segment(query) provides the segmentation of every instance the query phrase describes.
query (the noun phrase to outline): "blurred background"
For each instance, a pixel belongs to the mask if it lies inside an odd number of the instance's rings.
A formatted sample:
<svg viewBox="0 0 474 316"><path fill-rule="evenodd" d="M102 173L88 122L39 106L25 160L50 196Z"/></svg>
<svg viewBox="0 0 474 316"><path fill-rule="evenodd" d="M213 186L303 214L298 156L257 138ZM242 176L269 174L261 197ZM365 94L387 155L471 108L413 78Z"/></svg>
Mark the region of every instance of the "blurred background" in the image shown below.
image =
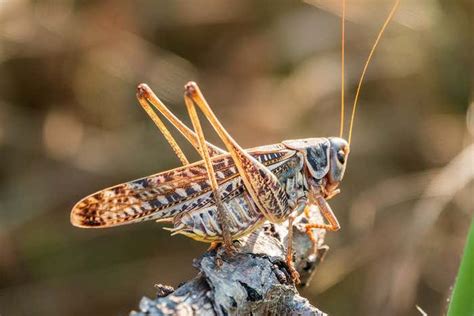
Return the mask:
<svg viewBox="0 0 474 316"><path fill-rule="evenodd" d="M252 1L248 0L154 1L52 1L0 0L0 315L125 315L136 307L143 294L154 298L156 282L175 286L193 276L192 260L206 249L207 245L180 236L172 237L157 224L151 222L105 230L83 230L70 226L69 211L80 198L102 188L178 166L180 162L134 98L137 83L146 82L177 115L188 122L182 96L185 82L196 80L224 125L244 148L273 143L286 139L337 135L339 130L340 96L340 1ZM340 232L327 234L326 243L332 248L310 286L301 292L318 308L334 315L418 315L416 304L432 316L445 312L473 211L473 157L474 109L472 105L472 3L468 0L404 0L388 28L371 63L360 98L350 159L341 192L331 203L343 227ZM349 110L360 73L371 46L392 5L393 1L347 0L346 101ZM208 127L209 140L219 143Z"/></svg>

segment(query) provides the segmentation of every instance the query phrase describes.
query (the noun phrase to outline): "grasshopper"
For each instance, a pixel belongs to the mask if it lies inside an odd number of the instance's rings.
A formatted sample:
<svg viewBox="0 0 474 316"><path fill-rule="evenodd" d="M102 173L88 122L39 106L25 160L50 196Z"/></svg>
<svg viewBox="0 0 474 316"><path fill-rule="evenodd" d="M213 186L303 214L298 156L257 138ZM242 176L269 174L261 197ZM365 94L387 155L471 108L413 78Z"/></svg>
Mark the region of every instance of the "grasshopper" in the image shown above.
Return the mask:
<svg viewBox="0 0 474 316"><path fill-rule="evenodd" d="M347 164L355 112L360 89L368 64L383 32L400 2L396 1L372 48L359 81L353 107L348 141L342 138L344 130L344 82L341 80L341 124L339 137L286 140L276 144L244 149L233 139L215 115L196 83L190 82L185 85L184 99L192 124L193 130L179 120L153 92L146 84L140 84L137 89L137 100L160 130L183 165L177 168L107 188L85 197L74 206L71 213L71 223L75 226L87 228L103 228L151 220L173 223L172 234L182 234L197 240L215 244L222 241L228 254L234 252L232 241L250 233L267 221L278 224L288 220L289 230L286 262L294 280L298 282L298 274L293 266L291 229L294 217L304 211L307 215L310 207L318 207L327 223L306 223L306 231L311 241L316 242L313 232L315 228L336 231L340 229L339 222L327 201L340 192L339 186L343 178ZM191 164L155 110L167 119L190 143L203 158L199 161ZM223 149L206 141L196 109L200 109L225 145ZM344 18L345 6L343 1L342 32L342 44L344 41ZM344 79L344 48L343 43L341 74Z"/></svg>

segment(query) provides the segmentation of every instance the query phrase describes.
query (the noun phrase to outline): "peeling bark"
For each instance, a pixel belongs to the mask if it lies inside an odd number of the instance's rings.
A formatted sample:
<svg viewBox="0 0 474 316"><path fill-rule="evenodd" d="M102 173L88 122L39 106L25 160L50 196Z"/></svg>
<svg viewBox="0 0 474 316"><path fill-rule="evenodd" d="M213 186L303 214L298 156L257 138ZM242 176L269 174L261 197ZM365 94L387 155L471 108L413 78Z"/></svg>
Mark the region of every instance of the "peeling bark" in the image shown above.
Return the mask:
<svg viewBox="0 0 474 316"><path fill-rule="evenodd" d="M305 315L326 315L308 302L308 300L300 296L292 280L285 262L288 226L287 222L277 225L268 223L251 234L234 242L239 252L232 256L226 255L222 247L206 253L194 261L193 265L199 271L196 277L182 284L175 290L169 286L157 285L158 293L155 299L143 297L139 304L139 311L132 311L130 315L138 316L151 315L191 315L195 314L204 315L286 315L290 314ZM305 232L304 225L308 220L301 214L296 220L293 228L293 243L295 259L295 267L300 274L301 282L300 286L304 287L309 283L318 265L323 259L328 249L323 243L325 231L321 230L313 230L318 238L317 250L315 252L312 244ZM313 211L311 218L318 221L323 221L318 211Z"/></svg>

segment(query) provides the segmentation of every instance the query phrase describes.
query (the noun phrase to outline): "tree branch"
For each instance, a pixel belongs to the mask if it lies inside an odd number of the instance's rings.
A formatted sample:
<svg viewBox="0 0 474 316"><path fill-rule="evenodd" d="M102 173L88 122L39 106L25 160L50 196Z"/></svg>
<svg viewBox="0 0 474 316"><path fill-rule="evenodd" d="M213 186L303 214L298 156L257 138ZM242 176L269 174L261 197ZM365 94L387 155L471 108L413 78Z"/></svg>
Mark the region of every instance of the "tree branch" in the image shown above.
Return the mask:
<svg viewBox="0 0 474 316"><path fill-rule="evenodd" d="M155 285L158 290L157 298L153 299L143 297L139 304L139 311L132 311L129 315L190 315L198 313L204 315L278 314L326 315L310 304L305 298L300 296L292 280L285 262L286 247L288 228L287 222L277 225L268 223L248 236L240 239L234 243L238 250L238 254L228 257L222 248L207 252L193 263L194 267L199 271L196 277L182 284L175 290L169 286ZM318 239L317 252L313 248L312 243L305 232L304 225L307 221L303 214L297 217L293 226L293 243L295 258L295 267L300 274L301 286L306 286L310 281L318 265L323 259L329 247L323 245L325 230L314 230L315 235ZM318 210L313 210L312 218L321 223L322 217Z"/></svg>

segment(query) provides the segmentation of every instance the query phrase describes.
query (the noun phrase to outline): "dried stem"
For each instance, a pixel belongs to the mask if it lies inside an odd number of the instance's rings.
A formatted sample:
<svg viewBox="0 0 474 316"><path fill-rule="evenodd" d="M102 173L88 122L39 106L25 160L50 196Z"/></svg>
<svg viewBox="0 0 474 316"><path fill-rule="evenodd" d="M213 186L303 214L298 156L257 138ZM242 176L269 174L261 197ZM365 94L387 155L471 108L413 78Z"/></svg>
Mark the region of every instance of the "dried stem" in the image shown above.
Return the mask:
<svg viewBox="0 0 474 316"><path fill-rule="evenodd" d="M194 267L199 271L196 277L182 284L175 290L169 286L157 285L158 293L156 299L142 298L139 307L139 311L133 311L130 315L192 315L198 313L202 315L242 315L251 313L255 315L267 314L278 315L287 314L326 315L310 304L307 299L301 297L292 281L287 267L285 263L285 247L288 230L285 222L278 225L267 223L261 228L246 237L235 242L239 253L233 256L227 256L222 248L210 251L194 261ZM307 222L306 217L302 216L297 217L293 226L294 242L295 266L300 275L302 286L308 285L318 265L326 254L328 247L323 245L325 230L314 230L317 241L317 252L313 254L313 244L305 232L304 226ZM313 220L322 221L321 214L315 209L311 215Z"/></svg>

